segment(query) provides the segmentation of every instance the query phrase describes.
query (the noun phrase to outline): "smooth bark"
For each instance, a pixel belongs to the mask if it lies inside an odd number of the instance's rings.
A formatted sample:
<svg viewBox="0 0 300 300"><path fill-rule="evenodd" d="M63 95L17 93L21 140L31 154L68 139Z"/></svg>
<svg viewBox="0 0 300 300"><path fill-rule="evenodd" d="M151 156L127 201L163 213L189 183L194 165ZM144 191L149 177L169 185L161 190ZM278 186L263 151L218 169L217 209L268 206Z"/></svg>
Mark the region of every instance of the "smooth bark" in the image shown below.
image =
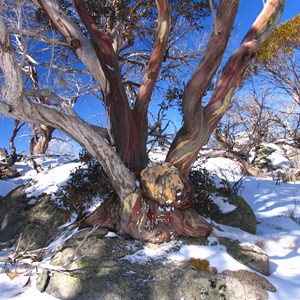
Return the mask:
<svg viewBox="0 0 300 300"><path fill-rule="evenodd" d="M230 103L232 96L242 77L243 71L251 59L257 52L260 48L262 43L275 28L279 21L283 11L285 0L270 0L266 2L261 13L257 18L243 40L239 48L234 52L225 65L219 77L213 95L207 105L203 110L201 100L208 81L202 78L208 75L204 72L198 72L205 66L209 68L210 61L206 60L205 55L198 68L190 80L184 92L183 102L184 110L184 123L173 142L171 146L166 160L177 167L187 176L197 156L199 151L206 142L214 129L226 111ZM235 15L238 1L231 1L223 0L220 4L215 25L218 30L231 30ZM218 62L220 62L220 56L223 52L218 53L212 48L209 52L208 57L213 54L218 58ZM229 36L221 33L218 39L224 39L225 47ZM216 29L212 31L209 43L214 44L215 34ZM220 10L224 9L223 5L228 5L226 12ZM233 10L230 15L231 8Z"/></svg>
<svg viewBox="0 0 300 300"><path fill-rule="evenodd" d="M167 0L157 0L158 22L153 48L144 79L137 96L133 110L130 108L122 80L117 54L114 49L113 40L110 34L99 29L95 21L86 9L82 0L74 0L75 6L82 21L89 32L90 40L82 33L80 28L61 8L58 0L35 0L48 15L50 19L99 85L109 114L112 134L116 147L116 153L102 137L103 132L79 118L68 104L58 105L60 99L53 94L48 95L55 101L44 103L36 103L30 95L33 91L25 90L21 69L15 58L8 31L0 16L0 65L6 82L1 91L0 112L14 118L35 124L44 124L61 130L78 142L93 156L97 159L109 177L117 196L116 200L109 202L90 218L90 223L114 227L121 233L139 239L158 243L170 239L171 231L178 235L207 236L211 231L211 227L202 217L189 208L192 196L191 186L182 179L187 176L198 153L227 109L234 91L249 61L256 53L265 39L278 23L285 1L281 0L269 0L239 47L228 60L219 76L213 95L206 107L202 108L202 99L205 91L221 62L233 24L239 1L235 0L221 0L207 47L197 69L186 86L183 97L183 125L177 134L166 159L167 171L162 174L159 167L142 171L148 160L146 147L148 124L147 113L151 96L161 68L167 45L170 28L171 13ZM146 178L141 187L136 183L134 173L144 174ZM145 193L147 182L151 184ZM119 222L111 222L115 216Z"/></svg>

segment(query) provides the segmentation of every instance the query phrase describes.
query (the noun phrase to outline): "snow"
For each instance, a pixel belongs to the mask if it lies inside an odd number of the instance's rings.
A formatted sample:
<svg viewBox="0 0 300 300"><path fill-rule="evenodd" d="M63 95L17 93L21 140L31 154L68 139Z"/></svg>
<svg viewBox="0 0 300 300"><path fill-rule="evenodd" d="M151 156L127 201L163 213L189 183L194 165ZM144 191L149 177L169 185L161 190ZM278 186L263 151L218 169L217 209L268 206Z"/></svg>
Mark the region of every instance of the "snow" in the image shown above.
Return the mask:
<svg viewBox="0 0 300 300"><path fill-rule="evenodd" d="M180 248L180 250L170 254L166 257L170 260L181 261L188 260L191 258L196 258L208 260L210 264L210 267L214 267L220 272L227 270L236 270L243 269L250 270L250 269L236 261L232 257L228 255L224 246L217 244L216 245L217 241L215 237L208 237L209 245L197 246L199 245L185 245Z"/></svg>
<svg viewBox="0 0 300 300"><path fill-rule="evenodd" d="M36 280L34 279L31 283L32 288L28 288L24 289L23 287L26 283L27 277L25 277L21 276L11 281L7 281L7 275L5 274L0 274L0 299L14 299L31 300L36 299L47 300L51 300L56 299L56 298L48 294L44 293L41 294L37 289L33 288L36 284Z"/></svg>
<svg viewBox="0 0 300 300"><path fill-rule="evenodd" d="M85 207L85 213L89 214L90 213L91 213L97 209L101 204L103 201L102 197L101 199L98 195L96 196L92 199L90 204L89 205Z"/></svg>
<svg viewBox="0 0 300 300"><path fill-rule="evenodd" d="M247 201L255 213L258 221L257 233L253 235L239 229L217 224L219 229L214 229L214 233L208 239L208 245L185 245L179 240L173 240L158 246L146 245L143 249L122 258L131 261L142 263L153 260L159 260L164 262L189 260L191 258L209 259L210 266L215 268L220 272L227 269L234 270L244 269L252 271L232 258L226 252L225 247L217 243L216 236L230 237L239 240L242 244L257 245L263 248L269 254L271 275L266 277L277 289L277 293L269 293L270 300L300 299L300 227L299 223L300 207L300 183L277 183L271 179L260 179L252 177L242 177L241 170L239 164L227 158L213 158L201 163L200 168L206 167L214 175L216 180L226 179L233 182L242 179L242 185L239 192ZM31 196L37 196L42 193L53 193L68 180L70 172L80 165L79 163L60 158L38 158L37 161L45 170L38 174L24 162L15 164L22 176L14 179L0 181L0 195L4 196L18 185L27 184L26 192ZM30 287L23 287L28 280L28 276L21 275L12 280L3 272L4 263L0 263L0 299L55 299L55 297L37 291L35 287L35 279L33 275ZM52 242L47 248L49 255L43 262L47 263L53 250L59 248L63 242L79 229L72 227L72 220L67 224L60 227L62 233L60 238ZM213 197L215 201L223 211L230 211L235 208L219 197ZM272 158L273 165L284 165L284 159L279 151L274 151ZM166 152L158 150L151 154L155 161L163 160ZM0 257L10 255L13 249L0 250ZM115 233L109 232L107 238L112 237L119 238ZM96 199L94 206L102 199ZM34 185L27 185L30 181Z"/></svg>
<svg viewBox="0 0 300 300"><path fill-rule="evenodd" d="M237 207L231 204L222 197L214 195L212 195L212 201L216 204L218 205L220 212L224 213L225 214L234 211L236 208Z"/></svg>
<svg viewBox="0 0 300 300"><path fill-rule="evenodd" d="M284 152L278 145L271 143L263 143L262 145L268 148L270 148L274 150L274 152L273 152L269 155L267 157L270 161L274 169L281 167L291 167L291 162L285 157Z"/></svg>
<svg viewBox="0 0 300 300"><path fill-rule="evenodd" d="M144 249L138 251L133 254L124 256L122 259L125 260L133 262L131 263L136 263L143 264L152 260L160 260L167 259L168 257L168 253L174 248L178 248L178 246L182 243L179 241L170 241L170 242L162 244L163 245L151 245L151 244L144 247Z"/></svg>
<svg viewBox="0 0 300 300"><path fill-rule="evenodd" d="M34 184L29 187L25 189L25 191L28 197L37 197L44 193L53 195L57 191L60 186L65 185L68 180L70 176L70 172L80 165L78 162L72 162L60 165L53 168L47 169L37 174L34 178Z"/></svg>
<svg viewBox="0 0 300 300"><path fill-rule="evenodd" d="M210 171L210 173L214 174L220 178L230 181L238 181L242 176L241 167L239 163L227 158L217 157L215 158L211 158L209 159L205 162L201 164L201 167L206 169Z"/></svg>

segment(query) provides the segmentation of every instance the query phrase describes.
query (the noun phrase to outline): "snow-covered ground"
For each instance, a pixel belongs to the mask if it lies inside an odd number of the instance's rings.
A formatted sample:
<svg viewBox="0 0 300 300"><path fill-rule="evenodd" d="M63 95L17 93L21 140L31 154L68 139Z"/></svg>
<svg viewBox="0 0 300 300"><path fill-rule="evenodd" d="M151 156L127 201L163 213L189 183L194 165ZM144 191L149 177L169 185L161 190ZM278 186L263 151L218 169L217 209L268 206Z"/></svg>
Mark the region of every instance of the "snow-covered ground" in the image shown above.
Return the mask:
<svg viewBox="0 0 300 300"><path fill-rule="evenodd" d="M300 221L300 183L282 183L278 185L271 179L260 179L252 177L244 177L239 192L247 201L254 211L258 221L257 234L253 235L232 227L221 225L222 230L216 234L237 238L242 242L263 245L264 250L269 254L271 275L266 278L277 288L277 293L269 293L270 299L283 300L293 300L300 299L300 225L293 220ZM211 245L201 246L182 245L178 251L169 253L168 249L174 247L174 241L152 248L145 247L145 249L125 258L142 262L148 259L183 260L194 258L208 259L211 267L215 267L219 271L227 269L233 270L244 269L249 269L236 261L226 253L225 247L214 244L215 237L211 236L209 240ZM17 166L23 176L9 181L0 180L0 195L5 195L14 188L31 180L35 181L34 186L27 188L27 194L34 196L43 193L54 193L58 187L66 182L70 173L79 163L69 162L65 159L47 158L40 158L36 161L44 166L44 171L38 174L24 163L18 163ZM56 299L45 293L40 293L36 290L33 278L30 287L23 287L28 280L27 276L21 275L12 280L3 271L4 264L0 262L0 299ZM200 166L206 168L219 177L232 181L238 181L241 177L239 166L231 160L224 158L214 158L207 161ZM158 152L152 155L159 160L163 159L164 153ZM0 258L10 254L10 250L0 251ZM276 161L281 161L277 156Z"/></svg>

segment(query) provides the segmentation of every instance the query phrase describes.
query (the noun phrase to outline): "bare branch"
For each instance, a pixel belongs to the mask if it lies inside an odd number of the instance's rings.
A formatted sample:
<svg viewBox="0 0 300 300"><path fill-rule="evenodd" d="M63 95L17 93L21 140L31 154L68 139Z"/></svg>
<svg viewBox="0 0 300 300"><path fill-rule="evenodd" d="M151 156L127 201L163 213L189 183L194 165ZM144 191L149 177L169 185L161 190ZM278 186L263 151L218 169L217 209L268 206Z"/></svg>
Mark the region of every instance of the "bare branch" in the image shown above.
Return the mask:
<svg viewBox="0 0 300 300"><path fill-rule="evenodd" d="M31 57L32 56L26 55L26 58L33 64L39 66L48 67L53 69L58 70L64 73L79 74L89 74L89 71L85 70L73 69L68 68L64 68L58 65L52 64L54 63L49 64L49 63L40 62Z"/></svg>
<svg viewBox="0 0 300 300"><path fill-rule="evenodd" d="M158 11L158 25L154 44L151 56L150 57L146 74L138 92L136 104L134 109L135 111L135 116L137 120L142 120L142 122L145 122L148 108L149 101L157 80L159 72L161 68L165 53L169 35L170 31L171 19L171 13L169 5L168 0L157 0L156 3ZM147 126L149 124L143 124L143 127Z"/></svg>
<svg viewBox="0 0 300 300"><path fill-rule="evenodd" d="M23 93L23 82L20 68L13 54L8 32L2 17L0 17L0 66L5 78L5 85L2 89L2 95L3 101L0 101L0 112L16 119L23 120L29 123L33 123L44 124L61 130L85 147L89 153L95 157L103 167L103 168L108 175L117 194L123 199L134 192L136 188L135 181L131 173L125 166L118 155L114 151L103 139L98 131L94 130L94 127L88 124L79 118L66 114L59 110L48 107L48 106L27 100Z"/></svg>
<svg viewBox="0 0 300 300"><path fill-rule="evenodd" d="M102 90L104 91L108 89L106 78L104 74L101 66L98 59L97 54L95 50L90 42L83 34L80 29L60 8L59 1L57 0L50 1L44 0L36 0L34 2L39 4L49 16L49 17L56 28L62 33L65 38L67 42L87 68L90 73L100 85Z"/></svg>
<svg viewBox="0 0 300 300"><path fill-rule="evenodd" d="M26 29L20 29L12 26L7 30L11 33L25 36L33 38L37 40L42 41L48 44L54 44L70 47L70 44L64 42L60 39L49 38L39 34L33 31Z"/></svg>

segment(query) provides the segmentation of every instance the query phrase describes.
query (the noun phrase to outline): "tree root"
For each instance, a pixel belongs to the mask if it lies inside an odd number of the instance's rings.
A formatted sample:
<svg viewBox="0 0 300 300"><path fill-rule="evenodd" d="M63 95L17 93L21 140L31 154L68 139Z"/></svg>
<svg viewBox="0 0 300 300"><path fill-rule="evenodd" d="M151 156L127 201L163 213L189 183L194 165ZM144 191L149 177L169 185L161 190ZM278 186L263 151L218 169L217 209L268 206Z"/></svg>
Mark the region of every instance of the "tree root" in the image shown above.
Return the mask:
<svg viewBox="0 0 300 300"><path fill-rule="evenodd" d="M171 235L199 237L206 237L211 233L212 229L205 219L192 209L181 209L173 207L160 206L157 202L144 198L140 190L138 188L136 191L124 199L123 206L120 205L120 201L116 201L116 196L106 200L90 215L85 218L81 223L80 227L97 225L101 227L106 227L116 231L125 236L144 241L159 244L170 240Z"/></svg>

